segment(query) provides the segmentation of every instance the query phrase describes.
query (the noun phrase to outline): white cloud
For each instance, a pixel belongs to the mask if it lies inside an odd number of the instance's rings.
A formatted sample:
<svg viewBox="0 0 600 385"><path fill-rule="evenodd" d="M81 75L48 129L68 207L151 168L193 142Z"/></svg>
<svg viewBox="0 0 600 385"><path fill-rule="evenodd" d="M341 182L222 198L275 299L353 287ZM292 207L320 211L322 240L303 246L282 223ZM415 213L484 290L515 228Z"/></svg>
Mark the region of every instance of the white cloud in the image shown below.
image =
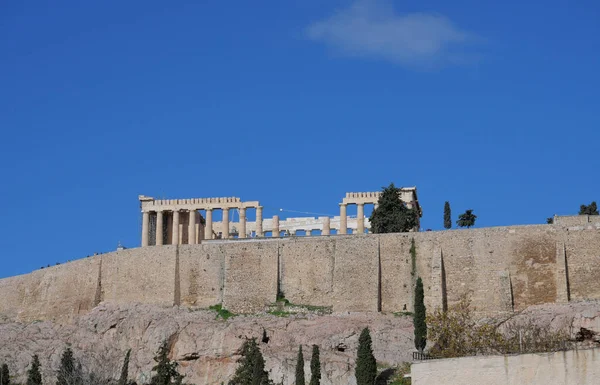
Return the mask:
<svg viewBox="0 0 600 385"><path fill-rule="evenodd" d="M421 13L397 14L389 0L358 0L348 8L338 11L327 19L316 22L307 27L306 31L309 38L326 44L344 55L371 57L388 60L403 65L431 66L443 64L465 62L471 54L464 51L466 44L478 40L474 36L458 28L447 18L439 14Z"/></svg>

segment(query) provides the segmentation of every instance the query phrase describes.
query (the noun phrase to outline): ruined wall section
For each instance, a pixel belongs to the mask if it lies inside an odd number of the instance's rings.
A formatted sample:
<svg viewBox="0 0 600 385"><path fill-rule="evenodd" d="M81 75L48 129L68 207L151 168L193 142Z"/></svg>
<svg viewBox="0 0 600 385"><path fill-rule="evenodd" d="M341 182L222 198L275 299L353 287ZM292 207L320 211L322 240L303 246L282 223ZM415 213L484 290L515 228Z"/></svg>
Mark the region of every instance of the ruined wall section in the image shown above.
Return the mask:
<svg viewBox="0 0 600 385"><path fill-rule="evenodd" d="M316 306L333 306L335 252L337 241L334 237L292 237L279 241L280 263L280 288L286 299L295 304L308 304Z"/></svg>
<svg viewBox="0 0 600 385"><path fill-rule="evenodd" d="M570 290L570 300L576 300L595 299L600 298L600 229L592 228L574 231L568 230L565 239L565 246L567 265L568 279Z"/></svg>
<svg viewBox="0 0 600 385"><path fill-rule="evenodd" d="M121 250L100 256L102 264L101 295L100 300L115 303L125 303L132 302L149 303L168 306L173 305L175 297L175 279L177 246L171 245Z"/></svg>
<svg viewBox="0 0 600 385"><path fill-rule="evenodd" d="M254 241L248 240L221 244L225 255L224 268L223 307L235 313L253 313L265 310L266 306L276 302L278 283L278 273L279 241L275 240Z"/></svg>
<svg viewBox="0 0 600 385"><path fill-rule="evenodd" d="M179 259L179 270L180 304L186 306L195 306L205 308L223 302L224 272L225 251L222 244L216 244L207 243L199 245L180 245L178 257Z"/></svg>
<svg viewBox="0 0 600 385"><path fill-rule="evenodd" d="M0 312L12 318L27 322L49 319L68 321L79 315L91 310L95 305L94 301L97 292L100 259L96 257L79 260L38 270L28 274L0 280Z"/></svg>

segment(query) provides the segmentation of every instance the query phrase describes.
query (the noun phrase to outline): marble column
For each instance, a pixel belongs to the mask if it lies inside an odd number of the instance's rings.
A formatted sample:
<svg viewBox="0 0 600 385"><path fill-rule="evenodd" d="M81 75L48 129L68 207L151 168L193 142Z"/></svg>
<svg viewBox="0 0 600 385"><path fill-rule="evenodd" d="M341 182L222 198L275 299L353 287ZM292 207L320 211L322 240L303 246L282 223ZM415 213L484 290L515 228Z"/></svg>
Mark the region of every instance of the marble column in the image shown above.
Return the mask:
<svg viewBox="0 0 600 385"><path fill-rule="evenodd" d="M273 216L272 225L272 237L279 237L279 231L280 233L279 226L279 217L280 216L277 215Z"/></svg>
<svg viewBox="0 0 600 385"><path fill-rule="evenodd" d="M343 234L343 235L347 234L347 205L341 202L340 207L340 228L338 232L338 234Z"/></svg>
<svg viewBox="0 0 600 385"><path fill-rule="evenodd" d="M175 210L173 211L172 232L172 238L171 242L174 246L179 244L179 232L180 218L180 214L179 210Z"/></svg>
<svg viewBox="0 0 600 385"><path fill-rule="evenodd" d="M262 214L263 207L259 205L256 209L256 225L255 227L256 237L263 237L263 228L262 224L263 218L263 212Z"/></svg>
<svg viewBox="0 0 600 385"><path fill-rule="evenodd" d="M311 236L311 231L310 229L306 229L305 232L305 236Z"/></svg>
<svg viewBox="0 0 600 385"><path fill-rule="evenodd" d="M209 240L213 239L213 235L212 216L212 208L208 208L206 209L205 228L205 237L203 237L207 240Z"/></svg>
<svg viewBox="0 0 600 385"><path fill-rule="evenodd" d="M239 234L238 238L246 238L246 208L240 208L239 212L240 224Z"/></svg>
<svg viewBox="0 0 600 385"><path fill-rule="evenodd" d="M222 219L223 229L222 238L224 239L228 239L229 237L229 208L223 208L222 211Z"/></svg>
<svg viewBox="0 0 600 385"><path fill-rule="evenodd" d="M323 222L323 226L322 230L321 235L330 235L330 219L329 217L325 217Z"/></svg>
<svg viewBox="0 0 600 385"><path fill-rule="evenodd" d="M158 210L157 213L156 230L155 235L156 233L155 245L163 245L164 234L163 231L163 211Z"/></svg>
<svg viewBox="0 0 600 385"><path fill-rule="evenodd" d="M360 203L357 206L357 233L360 234L364 234L364 204Z"/></svg>
<svg viewBox="0 0 600 385"><path fill-rule="evenodd" d="M148 246L149 242L149 213L147 212L143 212L142 219L142 233L141 246L143 247Z"/></svg>
<svg viewBox="0 0 600 385"><path fill-rule="evenodd" d="M196 244L196 210L190 210L189 212L188 229L188 244Z"/></svg>

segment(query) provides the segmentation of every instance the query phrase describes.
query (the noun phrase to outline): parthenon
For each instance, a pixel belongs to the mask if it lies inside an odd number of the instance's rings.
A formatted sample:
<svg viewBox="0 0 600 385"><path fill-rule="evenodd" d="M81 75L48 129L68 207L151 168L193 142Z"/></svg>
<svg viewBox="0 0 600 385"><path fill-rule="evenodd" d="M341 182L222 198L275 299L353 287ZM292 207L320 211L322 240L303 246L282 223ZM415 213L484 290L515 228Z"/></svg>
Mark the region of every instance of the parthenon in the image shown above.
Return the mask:
<svg viewBox="0 0 600 385"><path fill-rule="evenodd" d="M277 215L263 220L263 208L258 201L243 201L238 197L198 198L182 199L157 199L139 194L142 217L142 225L141 246L157 246L171 244L198 244L204 240L242 238L294 236L299 231L303 231L305 236L319 235L324 236L344 234L363 234L370 231L370 223L364 212L365 205L371 204L376 208L381 192L348 192L339 204L339 216L297 217L282 219ZM401 188L400 199L407 207L417 209L419 219L423 214L417 198L416 187ZM357 205L357 215L352 217L347 215L347 205ZM255 221L247 221L247 209L255 209ZM216 209L222 212L222 221L213 221L213 213ZM238 213L238 221L230 220L230 212ZM412 231L419 231L419 224Z"/></svg>

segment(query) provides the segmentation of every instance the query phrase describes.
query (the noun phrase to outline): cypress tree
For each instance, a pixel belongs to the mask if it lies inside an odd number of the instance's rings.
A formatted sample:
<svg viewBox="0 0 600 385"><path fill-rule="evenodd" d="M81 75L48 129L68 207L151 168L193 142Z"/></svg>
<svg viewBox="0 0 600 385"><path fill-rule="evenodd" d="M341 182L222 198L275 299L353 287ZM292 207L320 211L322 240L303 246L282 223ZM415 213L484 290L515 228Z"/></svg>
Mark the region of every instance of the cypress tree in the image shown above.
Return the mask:
<svg viewBox="0 0 600 385"><path fill-rule="evenodd" d="M124 362L122 368L120 377L118 383L118 385L127 385L128 375L128 368L130 357L131 349L129 349L126 354Z"/></svg>
<svg viewBox="0 0 600 385"><path fill-rule="evenodd" d="M373 233L383 233L406 232L416 227L418 222L418 215L416 210L407 208L400 198L401 190L392 183L387 187L384 187L381 195L378 200L377 208L373 210L370 217L371 229Z"/></svg>
<svg viewBox="0 0 600 385"><path fill-rule="evenodd" d="M37 355L32 356L31 367L27 372L27 380L26 385L42 385L42 377L40 371L40 364L39 359Z"/></svg>
<svg viewBox="0 0 600 385"><path fill-rule="evenodd" d="M157 354L153 359L158 363L151 369L156 372L156 375L151 378L151 385L170 385L173 378L177 381L180 376L176 370L177 364L176 362L171 362L168 357L169 349L166 341L164 341L159 348Z"/></svg>
<svg viewBox="0 0 600 385"><path fill-rule="evenodd" d="M302 347L300 344L297 357L297 362L295 375L296 385L305 385L304 359L303 356Z"/></svg>
<svg viewBox="0 0 600 385"><path fill-rule="evenodd" d="M0 380L1 378L0 384L3 385L10 385L10 375L8 366L5 362L2 366L0 374Z"/></svg>
<svg viewBox="0 0 600 385"><path fill-rule="evenodd" d="M444 207L444 228L446 229L450 229L452 226L451 214L451 210L450 205L448 201L446 201Z"/></svg>
<svg viewBox="0 0 600 385"><path fill-rule="evenodd" d="M415 347L419 352L423 352L423 351L426 346L427 331L426 320L426 310L424 302L424 293L423 284L421 279L419 276L415 289L414 312L413 320L414 328L414 341Z"/></svg>
<svg viewBox="0 0 600 385"><path fill-rule="evenodd" d="M230 380L229 385L263 385L271 383L268 378L268 373L264 370L265 361L256 342L254 338L244 342L241 349L241 359L238 361L239 365L235 372L234 377Z"/></svg>
<svg viewBox="0 0 600 385"><path fill-rule="evenodd" d="M61 362L59 370L57 374L57 380L56 385L73 385L75 378L75 362L73 357L73 353L70 347L67 347L63 353L61 358Z"/></svg>
<svg viewBox="0 0 600 385"><path fill-rule="evenodd" d="M357 382L357 385L374 385L377 374L376 360L373 353L371 336L368 328L364 328L359 338L359 343L356 363L355 374Z"/></svg>
<svg viewBox="0 0 600 385"><path fill-rule="evenodd" d="M320 362L320 358L319 347L316 345L312 345L312 354L310 368L311 366L311 377L309 385L319 385L321 377Z"/></svg>

